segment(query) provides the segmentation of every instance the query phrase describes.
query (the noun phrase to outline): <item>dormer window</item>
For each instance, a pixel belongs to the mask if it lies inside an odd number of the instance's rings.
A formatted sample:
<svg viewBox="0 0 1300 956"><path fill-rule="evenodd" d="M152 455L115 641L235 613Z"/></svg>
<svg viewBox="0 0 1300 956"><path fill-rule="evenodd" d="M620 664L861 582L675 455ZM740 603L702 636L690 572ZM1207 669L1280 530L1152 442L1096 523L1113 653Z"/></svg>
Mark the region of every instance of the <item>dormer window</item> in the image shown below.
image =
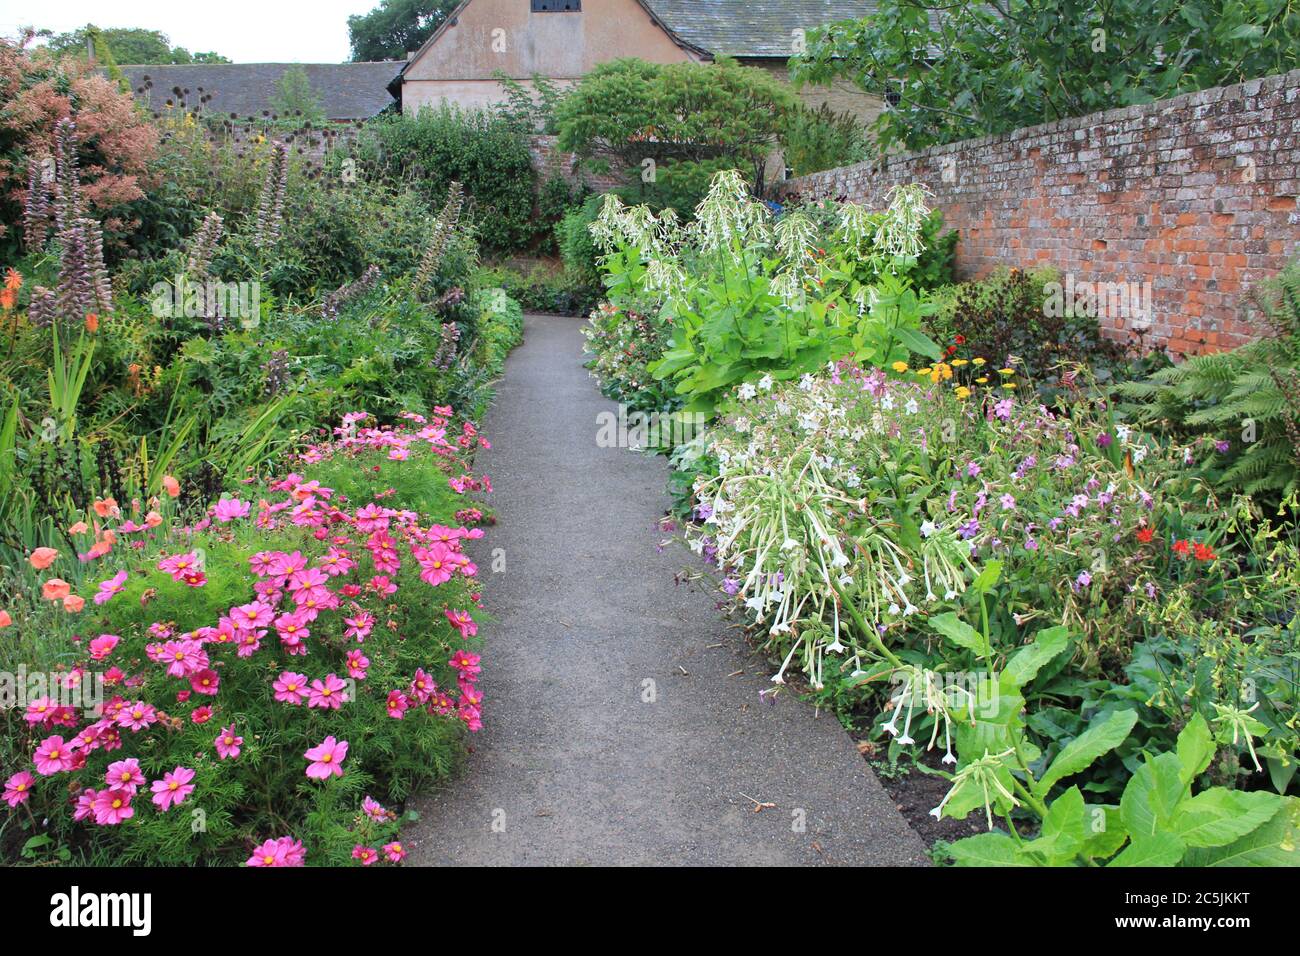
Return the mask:
<svg viewBox="0 0 1300 956"><path fill-rule="evenodd" d="M531 0L531 11L535 13L556 12L581 12L581 0Z"/></svg>

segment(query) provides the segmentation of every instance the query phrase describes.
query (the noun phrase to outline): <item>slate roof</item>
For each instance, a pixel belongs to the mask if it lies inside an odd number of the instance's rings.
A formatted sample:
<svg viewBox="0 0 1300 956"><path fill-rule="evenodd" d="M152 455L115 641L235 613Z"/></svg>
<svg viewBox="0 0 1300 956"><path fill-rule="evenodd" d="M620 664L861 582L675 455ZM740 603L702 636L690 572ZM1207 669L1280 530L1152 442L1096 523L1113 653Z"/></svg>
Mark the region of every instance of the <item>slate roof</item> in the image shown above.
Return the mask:
<svg viewBox="0 0 1300 956"><path fill-rule="evenodd" d="M270 109L282 75L295 63L250 64L129 65L120 67L138 97L146 102L153 111L162 112L168 105L202 109L205 114L222 116L235 112L239 117L258 116ZM395 101L387 86L403 68L406 60L334 64L302 64L329 120L351 120L373 117Z"/></svg>
<svg viewBox="0 0 1300 956"><path fill-rule="evenodd" d="M795 29L807 30L836 21L861 18L877 11L875 0L640 0L680 41L716 56L789 58L793 54L792 45Z"/></svg>

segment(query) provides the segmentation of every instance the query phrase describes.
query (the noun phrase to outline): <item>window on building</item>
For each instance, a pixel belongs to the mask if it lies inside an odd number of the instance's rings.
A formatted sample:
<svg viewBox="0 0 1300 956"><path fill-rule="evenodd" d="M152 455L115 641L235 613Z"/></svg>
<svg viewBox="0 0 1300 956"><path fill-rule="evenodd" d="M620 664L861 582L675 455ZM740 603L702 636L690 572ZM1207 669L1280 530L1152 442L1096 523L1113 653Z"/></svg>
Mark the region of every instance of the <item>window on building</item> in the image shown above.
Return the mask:
<svg viewBox="0 0 1300 956"><path fill-rule="evenodd" d="M531 9L533 13L554 12L581 12L581 0L531 0Z"/></svg>

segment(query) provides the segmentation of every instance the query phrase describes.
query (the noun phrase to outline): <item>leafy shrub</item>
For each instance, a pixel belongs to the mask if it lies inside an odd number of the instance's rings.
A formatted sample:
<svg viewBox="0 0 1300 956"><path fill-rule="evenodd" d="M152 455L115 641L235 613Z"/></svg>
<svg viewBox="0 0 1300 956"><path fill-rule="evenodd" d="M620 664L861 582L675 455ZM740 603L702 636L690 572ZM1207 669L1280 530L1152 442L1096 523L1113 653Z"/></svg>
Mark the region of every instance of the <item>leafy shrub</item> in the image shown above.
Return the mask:
<svg viewBox="0 0 1300 956"><path fill-rule="evenodd" d="M850 111L836 112L826 103L815 110L807 109L794 113L782 135L782 145L785 164L796 177L861 162L868 158L871 143L868 132L856 115Z"/></svg>
<svg viewBox="0 0 1300 956"><path fill-rule="evenodd" d="M593 195L579 206L569 210L560 220L555 227L557 243L564 266L566 276L577 286L598 290L602 288L601 275L598 263L599 252L589 226L598 218L604 197Z"/></svg>
<svg viewBox="0 0 1300 956"><path fill-rule="evenodd" d="M533 166L525 134L505 120L488 112L464 111L445 105L421 110L417 116L383 116L366 125L356 145L357 155L379 175L393 179L407 179L423 194L430 205L441 203L451 182L460 182L472 199L471 215L484 248L494 251L511 251L528 247L537 232L533 219L535 194Z"/></svg>
<svg viewBox="0 0 1300 956"><path fill-rule="evenodd" d="M1049 269L1027 272L1015 268L998 270L985 279L962 283L939 297L940 307L930 324L937 339L951 342L961 338L961 355L983 355L999 365L1014 357L1025 374L1043 387L1058 384L1062 365L1089 363L1099 379L1106 380L1124 365L1125 347L1105 337L1096 318L1081 311L1058 315L1046 306L1049 294L1046 287L1057 279L1057 274Z"/></svg>

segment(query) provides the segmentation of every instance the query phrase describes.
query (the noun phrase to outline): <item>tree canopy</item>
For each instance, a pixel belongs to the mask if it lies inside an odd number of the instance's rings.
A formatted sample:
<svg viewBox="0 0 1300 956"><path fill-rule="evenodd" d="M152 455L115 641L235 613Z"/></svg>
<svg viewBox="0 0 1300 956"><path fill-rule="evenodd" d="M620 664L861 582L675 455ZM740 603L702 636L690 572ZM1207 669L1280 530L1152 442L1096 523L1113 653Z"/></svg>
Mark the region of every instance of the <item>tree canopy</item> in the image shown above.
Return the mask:
<svg viewBox="0 0 1300 956"><path fill-rule="evenodd" d="M560 148L587 157L599 157L635 170L651 159L656 166L684 162L717 162L741 169L761 189L764 163L786 128L789 116L802 108L795 91L765 71L720 58L715 64L682 63L665 65L627 58L599 64L556 106L555 119Z"/></svg>
<svg viewBox="0 0 1300 956"><path fill-rule="evenodd" d="M874 129L881 150L896 146L912 149L981 136L1291 70L1300 65L1300 9L1293 0L992 0L982 3L954 3L941 0L880 0L876 14L861 19L830 24L810 33L806 52L790 61L795 82L826 83L834 79L849 79L864 89L897 101L877 119Z"/></svg>
<svg viewBox="0 0 1300 956"><path fill-rule="evenodd" d="M47 47L55 54L84 54L89 40L94 38L97 44L103 44L116 64L156 64L229 63L227 58L213 52L192 53L180 46L172 47L168 36L160 31L141 28L114 28L102 29L89 24L84 27L68 32L56 34L49 30L38 31L37 35L47 38Z"/></svg>
<svg viewBox="0 0 1300 956"><path fill-rule="evenodd" d="M408 52L418 49L447 18L457 5L456 0L381 0L380 4L367 14L349 16L348 25L353 61L358 62L404 59Z"/></svg>

